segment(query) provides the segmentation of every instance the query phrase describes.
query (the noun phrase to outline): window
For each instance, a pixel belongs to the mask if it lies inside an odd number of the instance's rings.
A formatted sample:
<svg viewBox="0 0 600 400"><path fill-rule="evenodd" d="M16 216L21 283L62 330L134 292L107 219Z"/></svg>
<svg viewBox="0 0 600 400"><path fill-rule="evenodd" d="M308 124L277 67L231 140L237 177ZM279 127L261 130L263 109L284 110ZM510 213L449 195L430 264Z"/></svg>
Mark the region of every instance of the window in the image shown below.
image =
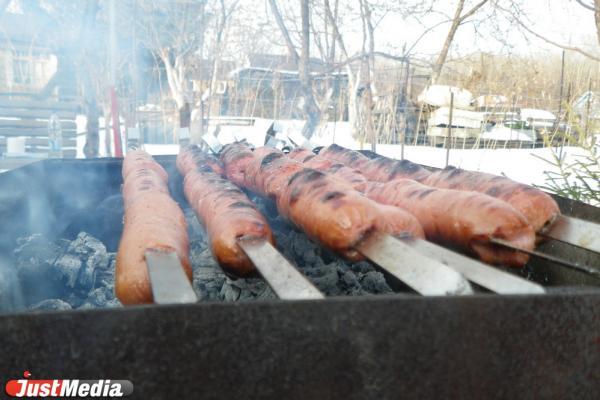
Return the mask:
<svg viewBox="0 0 600 400"><path fill-rule="evenodd" d="M28 85L32 83L31 61L19 58L15 58L13 61L13 79L14 83L19 84Z"/></svg>

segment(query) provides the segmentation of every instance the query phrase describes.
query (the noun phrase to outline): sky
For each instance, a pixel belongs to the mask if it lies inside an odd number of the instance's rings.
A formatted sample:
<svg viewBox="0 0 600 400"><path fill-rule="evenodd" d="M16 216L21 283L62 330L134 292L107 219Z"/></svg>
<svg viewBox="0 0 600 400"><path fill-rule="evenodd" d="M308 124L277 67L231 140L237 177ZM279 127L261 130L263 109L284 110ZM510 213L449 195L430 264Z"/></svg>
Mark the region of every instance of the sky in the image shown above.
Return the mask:
<svg viewBox="0 0 600 400"><path fill-rule="evenodd" d="M563 44L590 48L589 45L597 46L593 12L585 9L572 0L525 0L523 6L525 13L531 17L528 26L534 31ZM509 52L517 54L548 53L561 53L559 49L529 35L529 40L525 38L521 32L505 20L500 19L497 27L485 22L488 17L488 10L482 8L476 17L471 18L471 22L460 27L453 43L452 55L459 56L479 51L492 52ZM405 42L409 48L424 30L423 25L432 26L445 18L439 14L431 14L420 24L413 18L409 18L400 24L397 15L388 15L382 20L376 31L376 38L378 50L400 53ZM414 54L425 57L437 54L441 48L451 23L445 23L428 33L414 48ZM453 15L457 1L439 1L437 9L448 15ZM359 47L361 42L361 32L353 32L351 37L356 51ZM493 38L494 36L503 38L511 46L506 46ZM475 2L467 0L469 6ZM477 22L477 27L473 22Z"/></svg>
<svg viewBox="0 0 600 400"><path fill-rule="evenodd" d="M560 43L583 46L595 40L595 27L593 13L585 9L572 0L530 0L525 3L525 10L528 15L532 16L529 27L533 30ZM494 27L484 24L478 24L477 28L482 34L476 35L474 24L470 23L460 27L454 42L453 51L454 55L462 55L478 51L495 52L499 50L508 51L519 54L530 54L534 52L561 52L557 48L535 38L525 39L522 33L506 21L501 21L499 26L500 36L510 44L512 48L503 48L499 41L492 39ZM448 22L424 37L416 48L418 52L425 54L435 54L439 51L449 29ZM385 25L381 26L383 40L392 43L398 39L393 32L398 30L394 25L393 19L383 21ZM416 23L414 27L408 27L402 35L408 43L412 43L418 36L422 30ZM453 14L456 1L445 1L447 14ZM431 20L437 21L439 17L431 16Z"/></svg>

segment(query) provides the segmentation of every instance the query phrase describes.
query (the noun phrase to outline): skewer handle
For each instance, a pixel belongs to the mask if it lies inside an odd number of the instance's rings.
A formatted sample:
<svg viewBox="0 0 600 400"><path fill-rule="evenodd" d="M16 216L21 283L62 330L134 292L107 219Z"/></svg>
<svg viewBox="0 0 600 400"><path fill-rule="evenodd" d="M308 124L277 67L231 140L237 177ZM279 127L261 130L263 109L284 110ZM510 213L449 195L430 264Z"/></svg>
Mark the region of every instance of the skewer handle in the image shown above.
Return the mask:
<svg viewBox="0 0 600 400"><path fill-rule="evenodd" d="M356 248L361 253L369 259L419 293L425 295L466 295L474 293L471 286L464 276L447 266L422 254L404 242L389 235L372 234L360 243Z"/></svg>
<svg viewBox="0 0 600 400"><path fill-rule="evenodd" d="M287 300L296 300L323 299L324 295L284 257L266 240L245 239L241 238L238 243L253 263L263 277L280 299Z"/></svg>
<svg viewBox="0 0 600 400"><path fill-rule="evenodd" d="M152 250L146 250L145 255L150 279L154 302L158 304L170 304L193 303L198 301L197 297L186 275L177 255L173 252L168 252Z"/></svg>

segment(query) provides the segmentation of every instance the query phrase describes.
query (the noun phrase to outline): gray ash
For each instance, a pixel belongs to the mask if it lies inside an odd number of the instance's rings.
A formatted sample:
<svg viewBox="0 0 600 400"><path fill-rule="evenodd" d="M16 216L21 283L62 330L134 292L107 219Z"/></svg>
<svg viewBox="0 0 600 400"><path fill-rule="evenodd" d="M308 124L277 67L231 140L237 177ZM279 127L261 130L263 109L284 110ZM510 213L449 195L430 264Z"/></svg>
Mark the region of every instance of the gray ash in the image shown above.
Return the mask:
<svg viewBox="0 0 600 400"><path fill-rule="evenodd" d="M108 253L103 243L85 232L81 232L74 240L60 239L56 241L51 241L42 235L36 234L18 239L18 246L14 252L17 274L24 296L27 307L36 310L59 310L79 308L114 307L120 305L114 294L114 279L115 253Z"/></svg>

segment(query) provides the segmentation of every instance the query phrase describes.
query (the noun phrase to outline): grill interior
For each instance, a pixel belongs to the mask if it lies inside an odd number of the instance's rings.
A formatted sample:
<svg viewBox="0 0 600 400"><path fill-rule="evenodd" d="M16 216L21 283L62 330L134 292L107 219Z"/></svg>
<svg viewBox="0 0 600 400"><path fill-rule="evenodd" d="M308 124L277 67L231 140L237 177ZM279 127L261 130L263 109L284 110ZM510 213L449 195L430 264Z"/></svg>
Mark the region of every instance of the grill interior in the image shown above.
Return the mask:
<svg viewBox="0 0 600 400"><path fill-rule="evenodd" d="M341 398L348 399L409 397L414 398L595 398L600 380L599 320L600 292L591 278L538 259L525 270L549 289L546 295L500 295L479 294L457 297L425 297L403 292L406 288L389 286L395 293L366 296L332 296L323 301L287 301L273 300L226 302L204 301L188 305L119 307L70 311L18 312L6 299L14 288L5 273L0 279L0 345L1 353L0 373L7 378L20 378L27 367L38 377L77 377L127 379L134 383L134 396L142 398ZM15 261L16 239L38 233L43 237L85 251L85 263L91 258L103 266L119 243L122 213L119 195L121 161L116 159L91 160L46 160L0 175L0 260L3 274ZM561 243L542 244L541 250L598 266L596 256ZM561 198L557 199L565 214L600 223L597 209ZM171 193L185 208L173 157L155 157L171 173ZM301 269L310 264L312 253L299 244L301 258L293 260ZM306 243L304 236L286 228L287 235ZM239 289L238 301L254 288ZM92 238L98 238L106 248L106 254ZM201 264L210 262L203 251ZM86 274L77 276L84 285ZM279 230L275 216L274 229ZM83 231L91 236L78 236Z"/></svg>
<svg viewBox="0 0 600 400"><path fill-rule="evenodd" d="M5 312L25 309L54 310L119 307L120 303L114 297L114 259L121 233L123 211L120 190L120 159L101 159L97 160L50 160L34 164L0 175L0 214L7 227L1 233L0 255L3 265L2 307ZM379 270L369 262L349 263L314 243L279 216L274 205L269 201L250 195L252 199L267 218L274 232L279 251L295 265L327 296L355 296L400 293L413 293L403 283ZM189 228L192 264L194 268L193 288L202 301L240 301L277 298L262 278L232 280L222 272L210 254L204 232L184 198L182 191L182 178L176 170L173 156L160 156L156 158L169 173L171 193L184 210ZM546 285L549 291L574 292L596 288L600 282L596 279L545 260L534 257L523 270L500 268ZM539 251L590 266L600 266L600 255L553 240L538 246ZM564 214L597 222L600 217L594 207L557 197Z"/></svg>

